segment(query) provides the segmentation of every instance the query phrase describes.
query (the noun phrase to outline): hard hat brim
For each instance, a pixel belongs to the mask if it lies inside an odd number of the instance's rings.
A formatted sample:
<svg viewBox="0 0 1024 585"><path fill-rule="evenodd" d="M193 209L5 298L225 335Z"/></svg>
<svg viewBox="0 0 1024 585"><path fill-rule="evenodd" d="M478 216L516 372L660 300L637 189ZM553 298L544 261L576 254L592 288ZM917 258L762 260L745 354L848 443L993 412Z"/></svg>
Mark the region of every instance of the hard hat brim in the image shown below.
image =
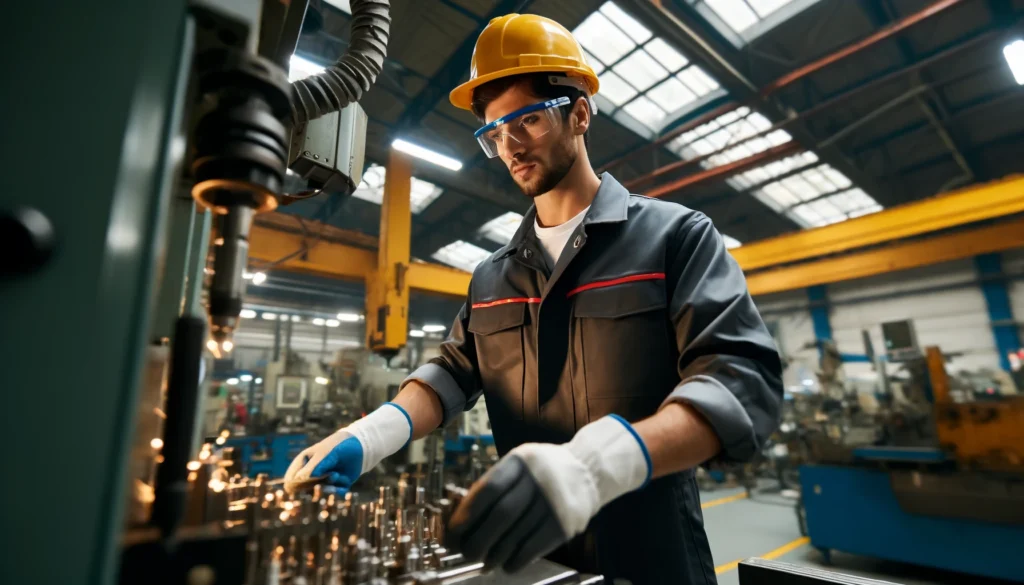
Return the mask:
<svg viewBox="0 0 1024 585"><path fill-rule="evenodd" d="M471 110L473 92L477 87L494 80L515 75L549 72L554 73L564 73L570 76L581 78L585 80L590 90L590 96L596 95L599 88L599 79L590 72L578 67L571 66L547 65L538 65L522 66L498 71L472 79L458 86L450 92L449 98L452 105L460 109Z"/></svg>

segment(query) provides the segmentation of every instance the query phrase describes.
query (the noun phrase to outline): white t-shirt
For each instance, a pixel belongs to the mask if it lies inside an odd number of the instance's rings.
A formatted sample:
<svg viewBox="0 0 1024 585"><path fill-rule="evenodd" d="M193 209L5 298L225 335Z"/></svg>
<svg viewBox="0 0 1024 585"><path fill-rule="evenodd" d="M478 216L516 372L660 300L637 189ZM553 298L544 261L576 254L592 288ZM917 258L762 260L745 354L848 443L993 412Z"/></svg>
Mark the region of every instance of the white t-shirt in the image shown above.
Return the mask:
<svg viewBox="0 0 1024 585"><path fill-rule="evenodd" d="M543 254L549 268L553 269L571 235L582 222L590 206L588 206L571 219L559 225L550 227L540 227L535 218L534 230L541 245Z"/></svg>

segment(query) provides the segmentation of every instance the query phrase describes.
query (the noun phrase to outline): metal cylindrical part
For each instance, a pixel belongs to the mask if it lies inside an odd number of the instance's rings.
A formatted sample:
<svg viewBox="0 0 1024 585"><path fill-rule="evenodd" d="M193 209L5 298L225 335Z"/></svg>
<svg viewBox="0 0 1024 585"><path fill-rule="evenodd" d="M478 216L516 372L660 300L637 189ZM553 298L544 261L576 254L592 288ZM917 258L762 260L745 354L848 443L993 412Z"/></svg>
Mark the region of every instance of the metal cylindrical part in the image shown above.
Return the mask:
<svg viewBox="0 0 1024 585"><path fill-rule="evenodd" d="M245 288L243 273L247 266L249 247L249 236L254 210L245 206L234 206L224 215L218 217L219 233L223 243L215 249L214 274L210 289L210 298L211 336L219 343L230 340L237 324Z"/></svg>

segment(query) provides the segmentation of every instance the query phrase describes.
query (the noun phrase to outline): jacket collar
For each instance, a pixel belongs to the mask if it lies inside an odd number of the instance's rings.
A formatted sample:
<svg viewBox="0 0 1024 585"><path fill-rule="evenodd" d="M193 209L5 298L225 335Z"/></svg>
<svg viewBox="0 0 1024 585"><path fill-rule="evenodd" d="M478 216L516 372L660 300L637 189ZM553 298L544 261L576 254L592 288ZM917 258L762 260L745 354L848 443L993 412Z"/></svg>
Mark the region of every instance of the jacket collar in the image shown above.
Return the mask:
<svg viewBox="0 0 1024 585"><path fill-rule="evenodd" d="M583 221L583 225L588 225L602 223L613 223L625 221L628 216L629 191L624 187L609 173L605 172L600 175L601 181L599 188ZM493 257L494 261L507 257L521 246L526 238L531 235L536 216L535 204L530 206L517 230L508 244L497 251Z"/></svg>

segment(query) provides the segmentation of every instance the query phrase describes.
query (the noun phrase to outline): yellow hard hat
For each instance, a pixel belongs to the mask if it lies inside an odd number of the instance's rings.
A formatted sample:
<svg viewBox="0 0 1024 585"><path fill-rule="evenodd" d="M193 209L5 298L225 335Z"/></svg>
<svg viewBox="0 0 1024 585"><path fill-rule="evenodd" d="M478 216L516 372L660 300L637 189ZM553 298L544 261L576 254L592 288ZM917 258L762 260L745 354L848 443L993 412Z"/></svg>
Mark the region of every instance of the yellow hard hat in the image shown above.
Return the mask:
<svg viewBox="0 0 1024 585"><path fill-rule="evenodd" d="M558 72L584 80L591 96L598 92L599 82L597 75L587 62L580 44L566 28L553 20L541 16L528 14L509 14L491 20L478 37L471 61L470 80L456 87L450 94L450 102L460 109L471 109L472 95L474 89L492 80L519 74L541 72Z"/></svg>

